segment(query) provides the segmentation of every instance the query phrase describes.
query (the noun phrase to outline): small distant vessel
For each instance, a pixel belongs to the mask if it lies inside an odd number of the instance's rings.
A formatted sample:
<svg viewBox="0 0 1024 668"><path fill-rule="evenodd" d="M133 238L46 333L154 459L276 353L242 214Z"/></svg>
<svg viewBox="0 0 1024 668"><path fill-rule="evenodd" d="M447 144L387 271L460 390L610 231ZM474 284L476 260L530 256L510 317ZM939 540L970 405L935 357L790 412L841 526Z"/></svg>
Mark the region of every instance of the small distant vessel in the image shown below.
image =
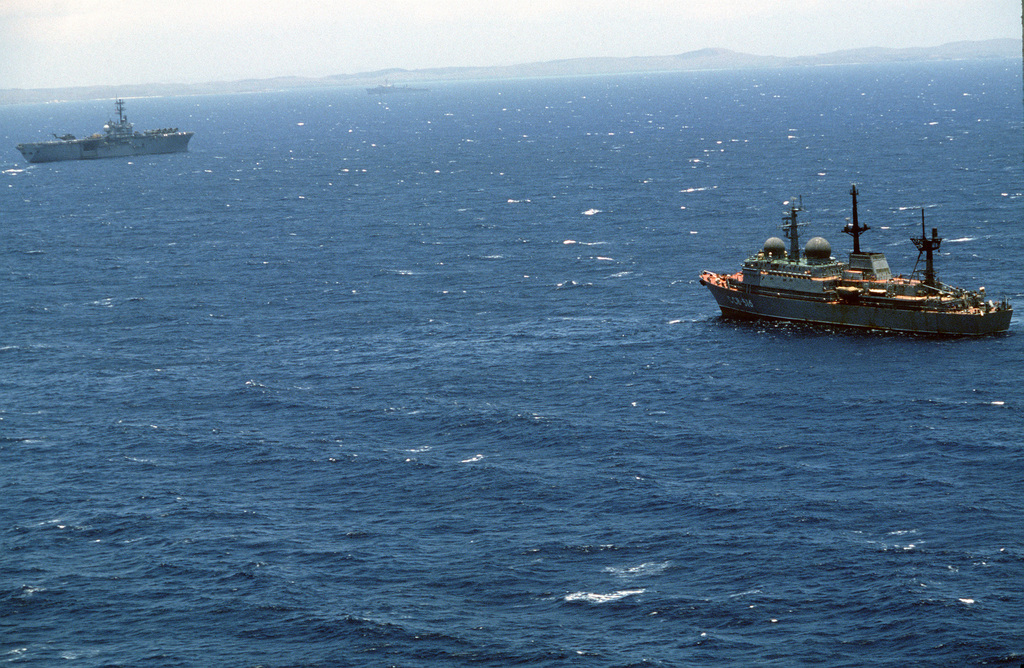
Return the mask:
<svg viewBox="0 0 1024 668"><path fill-rule="evenodd" d="M718 303L723 315L741 318L761 318L892 331L946 335L983 335L1006 331L1011 321L1012 307L1005 298L999 302L986 300L984 289L970 291L940 283L935 274L934 256L942 240L934 227L930 238L926 236L922 209L922 236L910 239L919 250L918 263L925 255L926 267L922 276L917 270L909 277L893 276L883 253L860 251L860 234L871 228L859 224L857 210L857 189L854 184L850 193L853 199L852 220L842 231L853 236L853 247L848 263L833 259L828 241L821 237L810 238L801 257L798 235L797 215L803 208L793 202L781 228L790 241L788 253L785 242L777 237L768 238L761 251L744 262L741 271L731 274L703 271L699 282L708 288Z"/></svg>
<svg viewBox="0 0 1024 668"><path fill-rule="evenodd" d="M124 103L122 99L116 99L117 121L111 120L104 126L104 133L98 133L79 139L70 134L55 136L55 140L18 144L17 148L29 163L35 163L72 160L87 160L105 158L183 152L187 151L189 141L194 133L190 132L179 132L177 128L151 130L136 132L124 113Z"/></svg>
<svg viewBox="0 0 1024 668"><path fill-rule="evenodd" d="M368 94L375 95L379 95L403 93L426 92L430 89L413 87L406 85L397 85L387 82L371 87L366 89Z"/></svg>

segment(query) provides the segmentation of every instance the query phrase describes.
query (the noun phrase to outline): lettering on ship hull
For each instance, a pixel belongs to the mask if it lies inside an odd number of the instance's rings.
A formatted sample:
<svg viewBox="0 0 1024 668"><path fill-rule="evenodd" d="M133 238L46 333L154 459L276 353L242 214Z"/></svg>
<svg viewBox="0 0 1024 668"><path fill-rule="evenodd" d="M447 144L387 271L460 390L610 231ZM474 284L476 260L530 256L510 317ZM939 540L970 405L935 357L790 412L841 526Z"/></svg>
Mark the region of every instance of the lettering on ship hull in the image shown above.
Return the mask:
<svg viewBox="0 0 1024 668"><path fill-rule="evenodd" d="M729 304L738 308L750 310L754 310L754 304L752 300L748 298L729 294L725 294L724 297Z"/></svg>

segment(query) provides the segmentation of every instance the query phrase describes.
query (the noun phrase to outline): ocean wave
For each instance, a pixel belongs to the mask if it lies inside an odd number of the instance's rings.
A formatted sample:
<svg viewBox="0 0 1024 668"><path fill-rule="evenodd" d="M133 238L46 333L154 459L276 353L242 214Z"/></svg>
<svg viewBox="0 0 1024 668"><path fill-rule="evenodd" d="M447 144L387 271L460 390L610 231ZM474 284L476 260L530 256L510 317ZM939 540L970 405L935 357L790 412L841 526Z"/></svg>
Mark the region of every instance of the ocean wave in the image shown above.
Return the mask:
<svg viewBox="0 0 1024 668"><path fill-rule="evenodd" d="M606 567L604 571L625 578L635 578L645 576L658 575L662 573L670 567L671 561L665 561L663 562L645 562L636 566L628 567Z"/></svg>
<svg viewBox="0 0 1024 668"><path fill-rule="evenodd" d="M621 590L605 594L601 594L590 592L579 591L566 595L564 600L568 602L582 601L587 603L600 604L621 600L632 596L636 596L644 593L647 589L630 589L628 590Z"/></svg>
<svg viewBox="0 0 1024 668"><path fill-rule="evenodd" d="M565 245L572 245L593 246L597 246L606 245L609 243L604 241L596 242L584 242L568 239L562 242Z"/></svg>

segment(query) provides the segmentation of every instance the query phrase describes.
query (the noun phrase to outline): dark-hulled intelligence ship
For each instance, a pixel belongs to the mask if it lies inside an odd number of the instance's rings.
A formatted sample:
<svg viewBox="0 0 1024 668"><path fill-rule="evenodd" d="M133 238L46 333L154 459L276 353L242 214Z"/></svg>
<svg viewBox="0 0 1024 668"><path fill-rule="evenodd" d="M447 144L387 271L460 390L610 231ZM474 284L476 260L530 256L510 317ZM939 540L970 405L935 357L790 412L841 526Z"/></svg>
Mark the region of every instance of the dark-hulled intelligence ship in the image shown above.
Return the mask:
<svg viewBox="0 0 1024 668"><path fill-rule="evenodd" d="M853 200L852 221L842 230L854 238L848 264L832 257L830 244L822 236L808 240L801 257L798 235L797 215L803 208L794 203L784 218L783 229L790 242L788 254L785 241L777 237L768 238L760 252L744 261L741 271L733 274L702 272L700 282L710 290L725 316L741 318L760 318L893 331L955 336L991 334L1008 330L1013 309L1005 298L998 302L987 300L984 290L970 291L943 284L937 278L934 266L934 256L942 240L933 227L931 238L925 235L923 209L921 237L911 239L925 260L923 275L915 269L910 277L893 276L883 253L860 251L860 234L871 228L859 224L857 210L857 187L850 188Z"/></svg>
<svg viewBox="0 0 1024 668"><path fill-rule="evenodd" d="M150 130L137 133L124 115L124 100L116 99L117 120L110 120L104 127L104 133L98 133L79 139L72 135L55 136L55 140L40 142L18 144L17 148L30 163L107 158L183 152L187 151L189 141L194 133L190 132L179 132L177 128Z"/></svg>

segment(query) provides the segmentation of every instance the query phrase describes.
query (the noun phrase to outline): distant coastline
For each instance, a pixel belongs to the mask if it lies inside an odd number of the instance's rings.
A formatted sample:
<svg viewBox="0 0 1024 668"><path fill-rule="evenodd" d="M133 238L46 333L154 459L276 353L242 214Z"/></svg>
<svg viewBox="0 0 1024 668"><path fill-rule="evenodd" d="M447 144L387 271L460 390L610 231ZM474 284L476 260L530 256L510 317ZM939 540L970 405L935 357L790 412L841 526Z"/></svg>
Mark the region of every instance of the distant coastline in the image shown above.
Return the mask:
<svg viewBox="0 0 1024 668"><path fill-rule="evenodd" d="M167 97L211 94L263 92L301 88L362 86L378 85L385 80L399 84L470 80L487 80L654 72L761 69L877 63L1001 59L1020 59L1022 55L1022 40L1008 39L954 42L934 47L906 48L866 48L799 57L758 56L724 49L710 48L669 56L631 57L595 57L490 67L457 67L410 70L396 68L364 73L334 75L325 77L284 77L189 84L149 84L33 89L0 89L0 105L27 104L61 101L107 99L118 97Z"/></svg>

